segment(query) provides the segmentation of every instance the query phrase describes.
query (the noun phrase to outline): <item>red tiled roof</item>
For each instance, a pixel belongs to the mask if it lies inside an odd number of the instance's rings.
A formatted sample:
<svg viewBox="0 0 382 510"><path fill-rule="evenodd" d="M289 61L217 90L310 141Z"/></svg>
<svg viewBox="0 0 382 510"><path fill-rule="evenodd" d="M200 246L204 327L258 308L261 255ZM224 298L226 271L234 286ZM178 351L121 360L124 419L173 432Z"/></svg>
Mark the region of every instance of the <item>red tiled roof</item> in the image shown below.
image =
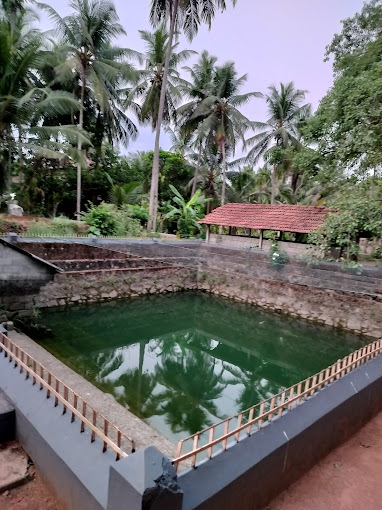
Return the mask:
<svg viewBox="0 0 382 510"><path fill-rule="evenodd" d="M308 233L320 226L328 212L328 208L321 206L283 205L229 203L214 210L203 219L198 222L202 224L217 225L256 229L285 231L289 232Z"/></svg>

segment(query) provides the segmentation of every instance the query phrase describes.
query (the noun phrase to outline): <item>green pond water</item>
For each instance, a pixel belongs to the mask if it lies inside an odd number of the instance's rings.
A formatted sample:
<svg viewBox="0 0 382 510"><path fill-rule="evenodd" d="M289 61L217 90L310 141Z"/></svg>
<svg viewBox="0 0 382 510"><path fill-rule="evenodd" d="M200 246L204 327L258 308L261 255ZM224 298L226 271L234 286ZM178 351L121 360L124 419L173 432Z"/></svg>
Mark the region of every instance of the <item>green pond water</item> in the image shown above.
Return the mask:
<svg viewBox="0 0 382 510"><path fill-rule="evenodd" d="M178 293L82 306L61 310L46 310L42 316L42 322L53 330L54 336L40 342L44 347L71 367L174 442L211 424L245 409L319 371L362 345L364 341L357 337L263 311L259 309L200 293Z"/></svg>

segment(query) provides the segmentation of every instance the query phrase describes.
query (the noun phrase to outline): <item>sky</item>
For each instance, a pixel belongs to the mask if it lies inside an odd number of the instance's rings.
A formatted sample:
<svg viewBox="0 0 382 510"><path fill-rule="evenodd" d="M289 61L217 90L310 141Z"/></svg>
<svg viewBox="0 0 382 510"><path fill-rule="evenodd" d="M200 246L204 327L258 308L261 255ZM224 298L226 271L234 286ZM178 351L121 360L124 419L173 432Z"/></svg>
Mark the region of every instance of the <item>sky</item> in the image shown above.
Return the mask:
<svg viewBox="0 0 382 510"><path fill-rule="evenodd" d="M228 2L228 9L222 13L218 12L210 31L204 25L191 43L181 36L179 49L191 49L200 53L205 49L219 58L218 62L234 61L240 75L247 74L249 79L241 92L257 91L266 93L268 85L294 81L296 88L307 90L306 99L315 108L332 84L333 80L331 62L324 62L325 46L331 42L333 35L341 31L341 20L353 15L362 8L364 0L238 0L235 8ZM150 0L115 0L116 9L127 34L118 40L119 45L139 51L144 51L144 45L137 30L151 30L149 20ZM139 138L126 149L121 147L121 153L133 152L139 150L152 150L154 145L154 135L149 127L139 127ZM264 101L260 99L254 99L241 110L250 120L263 121L267 119ZM62 15L70 14L69 0L48 0L46 1ZM49 19L42 15L40 27L43 31L52 28ZM164 132L161 137L161 147L166 150L170 148L170 141ZM185 65L191 66L197 56L190 59Z"/></svg>

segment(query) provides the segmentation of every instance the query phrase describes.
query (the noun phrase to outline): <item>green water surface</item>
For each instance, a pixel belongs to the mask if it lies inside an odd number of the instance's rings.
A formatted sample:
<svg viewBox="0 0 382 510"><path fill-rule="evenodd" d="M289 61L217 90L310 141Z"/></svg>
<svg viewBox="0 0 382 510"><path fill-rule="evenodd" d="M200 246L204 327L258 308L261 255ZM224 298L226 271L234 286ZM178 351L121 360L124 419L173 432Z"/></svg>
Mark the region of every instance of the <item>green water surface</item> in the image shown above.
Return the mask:
<svg viewBox="0 0 382 510"><path fill-rule="evenodd" d="M213 423L247 408L317 372L364 344L361 338L321 327L201 293L178 293L82 306L61 310L46 310L42 316L42 322L54 331L54 337L40 341L44 347L71 367L174 442Z"/></svg>

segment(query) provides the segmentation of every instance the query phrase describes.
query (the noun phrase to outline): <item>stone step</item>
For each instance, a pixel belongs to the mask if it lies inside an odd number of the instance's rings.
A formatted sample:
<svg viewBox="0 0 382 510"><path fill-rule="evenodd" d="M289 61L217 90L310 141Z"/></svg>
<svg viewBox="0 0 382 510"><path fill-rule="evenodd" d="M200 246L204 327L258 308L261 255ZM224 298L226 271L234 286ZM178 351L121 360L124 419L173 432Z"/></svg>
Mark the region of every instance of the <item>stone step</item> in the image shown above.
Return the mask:
<svg viewBox="0 0 382 510"><path fill-rule="evenodd" d="M95 259L61 260L51 260L50 262L56 265L66 271L81 271L90 270L113 269L120 269L139 268L156 266L161 265L169 265L154 259L134 258L124 259L125 260L115 259Z"/></svg>

